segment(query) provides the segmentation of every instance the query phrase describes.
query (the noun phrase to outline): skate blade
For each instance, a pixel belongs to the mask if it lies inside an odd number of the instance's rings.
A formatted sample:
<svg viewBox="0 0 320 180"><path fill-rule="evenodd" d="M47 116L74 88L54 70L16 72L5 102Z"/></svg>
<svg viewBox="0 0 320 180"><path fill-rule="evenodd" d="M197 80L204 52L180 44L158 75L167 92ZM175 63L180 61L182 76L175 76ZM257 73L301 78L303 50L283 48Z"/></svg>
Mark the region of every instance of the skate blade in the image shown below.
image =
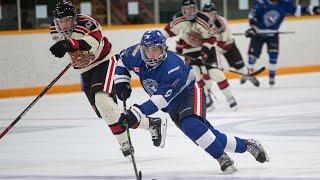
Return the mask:
<svg viewBox="0 0 320 180"><path fill-rule="evenodd" d="M232 174L238 172L238 169L233 165L232 165L228 167L224 170L225 173Z"/></svg>
<svg viewBox="0 0 320 180"><path fill-rule="evenodd" d="M131 155L126 156L127 159L131 162L133 161Z"/></svg>
<svg viewBox="0 0 320 180"><path fill-rule="evenodd" d="M161 142L159 146L159 148L163 148L165 144L166 137L167 127L167 119L163 119L162 121L161 128L161 138L162 136Z"/></svg>
<svg viewBox="0 0 320 180"><path fill-rule="evenodd" d="M258 140L255 140L259 147L260 146L261 147L264 153L266 160L265 162L270 162L270 159L265 149L262 145Z"/></svg>
<svg viewBox="0 0 320 180"><path fill-rule="evenodd" d="M231 111L235 111L234 112L239 110L238 106L236 105L237 106L230 107Z"/></svg>

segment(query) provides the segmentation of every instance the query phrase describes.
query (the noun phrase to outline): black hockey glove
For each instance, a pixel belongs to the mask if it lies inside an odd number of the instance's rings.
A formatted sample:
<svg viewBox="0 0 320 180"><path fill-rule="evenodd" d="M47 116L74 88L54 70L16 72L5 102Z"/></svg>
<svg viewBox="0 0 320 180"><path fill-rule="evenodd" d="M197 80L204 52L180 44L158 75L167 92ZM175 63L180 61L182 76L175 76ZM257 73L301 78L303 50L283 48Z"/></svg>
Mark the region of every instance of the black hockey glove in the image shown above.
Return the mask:
<svg viewBox="0 0 320 180"><path fill-rule="evenodd" d="M79 48L79 44L77 40L69 38L66 39L61 41L56 42L54 45L53 44L50 48L51 53L56 57L62 58L66 53L67 52L74 52L78 50Z"/></svg>
<svg viewBox="0 0 320 180"><path fill-rule="evenodd" d="M214 62L217 62L216 53L215 47L210 48L212 49L207 48L209 47L203 46L201 50L201 54L197 59L202 61L204 64L208 64L208 63L210 64Z"/></svg>
<svg viewBox="0 0 320 180"><path fill-rule="evenodd" d="M130 84L131 83L125 82L121 82L114 85L115 86L115 90L118 98L122 101L128 99L131 95L132 90Z"/></svg>
<svg viewBox="0 0 320 180"><path fill-rule="evenodd" d="M130 107L130 109L121 114L120 119L119 117L118 123L121 128L126 129L128 124L129 127L127 128L135 127L133 126L138 126L138 124L141 120L142 116L144 116L139 107L137 104L134 104L134 105Z"/></svg>
<svg viewBox="0 0 320 180"><path fill-rule="evenodd" d="M248 28L250 29L246 30L245 35L246 37L251 38L257 35L256 30L252 28Z"/></svg>

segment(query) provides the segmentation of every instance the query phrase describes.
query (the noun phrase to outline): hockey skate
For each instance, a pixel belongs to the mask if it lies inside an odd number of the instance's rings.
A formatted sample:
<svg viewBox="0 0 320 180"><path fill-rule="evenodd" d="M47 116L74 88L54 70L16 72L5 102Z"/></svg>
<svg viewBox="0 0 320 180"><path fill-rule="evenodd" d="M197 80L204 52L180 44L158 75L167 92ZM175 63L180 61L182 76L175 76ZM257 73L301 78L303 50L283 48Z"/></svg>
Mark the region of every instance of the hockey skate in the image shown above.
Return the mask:
<svg viewBox="0 0 320 180"><path fill-rule="evenodd" d="M129 141L124 142L120 147L120 151L121 150L124 156L125 157L129 159L131 162L132 160L131 153L134 153L134 150L132 144L130 149L130 146Z"/></svg>
<svg viewBox="0 0 320 180"><path fill-rule="evenodd" d="M166 135L167 127L167 119L163 118L164 119L156 118L149 118L150 126L149 124L149 129L148 129L151 133L152 139L154 146L158 147L163 148L165 144Z"/></svg>
<svg viewBox="0 0 320 180"><path fill-rule="evenodd" d="M265 150L259 141L252 139L247 139L249 140L244 140L247 146L247 152L248 152L253 155L256 160L261 163L268 162L270 161L269 157L266 152Z"/></svg>
<svg viewBox="0 0 320 180"><path fill-rule="evenodd" d="M269 80L269 84L272 88L275 84L275 78L274 77L270 77Z"/></svg>
<svg viewBox="0 0 320 180"><path fill-rule="evenodd" d="M219 162L221 170L224 172L229 173L233 173L238 171L237 168L234 166L234 162L224 151L222 155L220 158L217 158L218 163Z"/></svg>
<svg viewBox="0 0 320 180"><path fill-rule="evenodd" d="M248 77L250 78L244 77L243 76L240 80L240 83L243 84L249 79L249 80L254 86L259 87L260 85L260 83L257 78L253 76L254 77Z"/></svg>
<svg viewBox="0 0 320 180"><path fill-rule="evenodd" d="M206 96L206 108L207 112L210 112L215 110L214 102L211 96L212 91L211 93L209 90L209 94L210 95Z"/></svg>
<svg viewBox="0 0 320 180"><path fill-rule="evenodd" d="M231 110L235 111L239 110L238 109L237 103L234 97L232 96L228 98L227 97L228 104L229 102L229 108L230 106Z"/></svg>

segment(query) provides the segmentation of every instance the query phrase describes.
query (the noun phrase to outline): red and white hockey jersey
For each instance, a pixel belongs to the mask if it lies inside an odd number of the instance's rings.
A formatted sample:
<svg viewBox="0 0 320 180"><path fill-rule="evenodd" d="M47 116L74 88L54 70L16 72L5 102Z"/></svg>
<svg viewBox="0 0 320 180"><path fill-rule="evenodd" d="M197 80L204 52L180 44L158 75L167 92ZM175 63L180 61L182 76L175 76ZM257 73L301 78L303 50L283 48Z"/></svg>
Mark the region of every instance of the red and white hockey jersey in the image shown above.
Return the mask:
<svg viewBox="0 0 320 180"><path fill-rule="evenodd" d="M69 38L72 38L78 40L83 40L87 42L92 48L88 51L81 51L81 55L76 57L77 56L70 56L71 64L72 62L73 67L81 73L85 72L93 68L99 64L108 60L113 56L112 50L112 46L108 39L102 35L102 29L100 24L95 20L92 17L80 14L78 14L78 23L74 28L73 32ZM50 31L51 36L52 34L52 39L56 42L60 41L65 39L65 37L57 31L54 23L51 24Z"/></svg>

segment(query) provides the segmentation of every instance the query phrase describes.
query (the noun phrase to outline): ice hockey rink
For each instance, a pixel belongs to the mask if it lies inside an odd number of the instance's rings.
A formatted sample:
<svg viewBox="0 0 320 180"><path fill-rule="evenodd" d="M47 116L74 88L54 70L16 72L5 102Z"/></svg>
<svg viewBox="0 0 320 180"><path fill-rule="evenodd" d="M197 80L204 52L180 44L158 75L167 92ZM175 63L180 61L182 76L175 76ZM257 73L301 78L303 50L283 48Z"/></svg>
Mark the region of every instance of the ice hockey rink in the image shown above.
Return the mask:
<svg viewBox="0 0 320 180"><path fill-rule="evenodd" d="M249 82L241 86L238 80L230 80L231 87L239 105L239 111L231 113L221 92L214 87L216 110L207 114L208 120L220 131L243 138L254 138L259 140L265 147L270 157L270 163L259 164L249 153L239 154L228 153L234 160L239 172L232 174L225 174L221 172L217 161L212 158L192 142L169 120L166 144L163 149L157 148L152 145L150 133L145 130L131 130L131 136L135 152L135 156L138 169L142 172L142 179L173 180L201 180L205 179L224 180L313 180L320 179L320 73L307 73L303 74L277 76L275 87L269 88L267 77L260 77L261 88L256 88ZM115 139L103 120L96 118L84 94L80 93L71 93L56 95L44 95L13 128L9 133L0 140L0 179L11 180L25 179L40 180L98 180L109 179L122 180L135 179L133 164L128 159L124 158ZM30 104L35 97L16 98L0 99L0 128L1 132ZM148 97L141 88L135 88L127 106L142 102ZM162 113L156 114L165 117Z"/></svg>

